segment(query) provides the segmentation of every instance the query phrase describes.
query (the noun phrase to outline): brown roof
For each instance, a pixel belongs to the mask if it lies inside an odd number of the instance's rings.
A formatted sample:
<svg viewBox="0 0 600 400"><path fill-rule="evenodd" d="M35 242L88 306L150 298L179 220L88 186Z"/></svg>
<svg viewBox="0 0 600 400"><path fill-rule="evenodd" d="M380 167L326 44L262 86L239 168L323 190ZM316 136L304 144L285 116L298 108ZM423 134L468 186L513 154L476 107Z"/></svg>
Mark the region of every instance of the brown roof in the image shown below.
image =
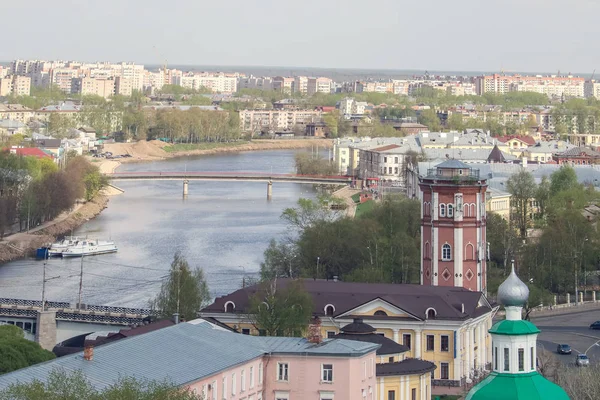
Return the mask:
<svg viewBox="0 0 600 400"><path fill-rule="evenodd" d="M536 142L534 138L530 136L522 135L507 135L509 136L498 137L498 140L503 143L505 143L511 140L515 139L525 143L529 145L535 145Z"/></svg>
<svg viewBox="0 0 600 400"><path fill-rule="evenodd" d="M376 376L403 375L422 374L427 373L436 369L436 365L431 362L418 359L406 359L399 362L379 364L376 365Z"/></svg>
<svg viewBox="0 0 600 400"><path fill-rule="evenodd" d="M375 328L363 322L362 318L355 318L353 322L341 328L342 333L333 336L332 339L344 339L370 343L380 344L381 346L377 349L376 354L381 355L400 354L409 351L409 347L397 343L393 340L385 337L385 336L375 333Z"/></svg>
<svg viewBox="0 0 600 400"><path fill-rule="evenodd" d="M109 334L107 337L98 337L95 342L95 345L100 345L108 343L125 338L140 335L171 326L175 324L172 320L168 319L164 319L146 325L142 325L132 329L123 329L116 333Z"/></svg>
<svg viewBox="0 0 600 400"><path fill-rule="evenodd" d="M314 306L313 315L323 316L325 307L330 304L334 306L335 310L332 316L337 317L348 313L360 306L379 299L408 313L413 319L422 320L426 319L426 311L430 308L434 308L436 312L436 319L449 320L464 320L491 311L491 307L481 292L476 292L460 287L443 287L408 284L360 283L324 280L302 279L303 287L312 297ZM202 310L202 314L211 313L225 313L225 303L232 301L235 305L235 313L246 313L249 306L249 298L260 290L260 285L256 284L236 291L228 295L216 298L214 302ZM292 280L288 278L277 279L278 288L285 288ZM483 307L479 305L482 298ZM382 316L378 318L394 318ZM461 311L464 305L464 313Z"/></svg>
<svg viewBox="0 0 600 400"><path fill-rule="evenodd" d="M394 144L390 144L392 145L388 145L381 147L370 150L372 151L385 151L401 147L401 146Z"/></svg>

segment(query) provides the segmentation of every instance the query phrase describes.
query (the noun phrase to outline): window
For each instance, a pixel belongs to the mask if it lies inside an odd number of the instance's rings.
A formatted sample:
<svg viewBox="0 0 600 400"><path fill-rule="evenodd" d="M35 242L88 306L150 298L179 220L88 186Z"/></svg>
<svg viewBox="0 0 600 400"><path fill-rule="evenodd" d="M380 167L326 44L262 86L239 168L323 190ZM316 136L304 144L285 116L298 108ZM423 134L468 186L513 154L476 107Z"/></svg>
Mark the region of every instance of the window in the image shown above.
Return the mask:
<svg viewBox="0 0 600 400"><path fill-rule="evenodd" d="M335 336L336 332L334 331L327 331L327 338L331 338Z"/></svg>
<svg viewBox="0 0 600 400"><path fill-rule="evenodd" d="M440 211L439 213L440 217L445 217L446 215L446 208L445 204L440 204Z"/></svg>
<svg viewBox="0 0 600 400"><path fill-rule="evenodd" d="M334 306L332 305L327 305L325 308L325 315L329 316L333 316L334 312Z"/></svg>
<svg viewBox="0 0 600 400"><path fill-rule="evenodd" d="M388 400L395 400L396 396L395 398L395 391L391 390L392 391L388 391Z"/></svg>
<svg viewBox="0 0 600 400"><path fill-rule="evenodd" d="M449 337L446 335L442 335L441 338L441 351L448 352L449 350Z"/></svg>
<svg viewBox="0 0 600 400"><path fill-rule="evenodd" d="M250 388L253 388L254 386L254 369L252 365L250 368L249 378L250 380L250 385L249 383Z"/></svg>
<svg viewBox="0 0 600 400"><path fill-rule="evenodd" d="M534 358L534 346L530 347L530 358L531 370L533 371L535 369Z"/></svg>
<svg viewBox="0 0 600 400"><path fill-rule="evenodd" d="M411 334L403 334L403 344L409 348L410 350L411 348Z"/></svg>
<svg viewBox="0 0 600 400"><path fill-rule="evenodd" d="M394 160L395 163L398 164L398 157L395 157Z"/></svg>
<svg viewBox="0 0 600 400"><path fill-rule="evenodd" d="M441 363L440 374L440 378L445 380L449 379L449 364L447 363Z"/></svg>
<svg viewBox="0 0 600 400"><path fill-rule="evenodd" d="M222 398L225 399L227 398L227 380L225 376L222 379Z"/></svg>
<svg viewBox="0 0 600 400"><path fill-rule="evenodd" d="M231 377L231 381L232 387L231 392L232 396L235 396L236 392L236 375L234 372Z"/></svg>
<svg viewBox="0 0 600 400"><path fill-rule="evenodd" d="M448 217L453 217L453 208L454 208L452 204L448 204L447 207L447 213Z"/></svg>
<svg viewBox="0 0 600 400"><path fill-rule="evenodd" d="M262 385L263 379L263 365L262 361L259 365L259 369L258 376L259 385Z"/></svg>
<svg viewBox="0 0 600 400"><path fill-rule="evenodd" d="M366 371L367 373L366 365L366 361L364 361L362 362L363 376L362 374L363 380L366 379L367 374Z"/></svg>
<svg viewBox="0 0 600 400"><path fill-rule="evenodd" d="M498 348L496 347L494 347L494 370L498 370Z"/></svg>
<svg viewBox="0 0 600 400"><path fill-rule="evenodd" d="M412 388L411 395L411 400L417 400L417 397L416 388Z"/></svg>
<svg viewBox="0 0 600 400"><path fill-rule="evenodd" d="M374 315L377 316L387 316L387 313L385 311L379 310L377 311L375 311Z"/></svg>
<svg viewBox="0 0 600 400"><path fill-rule="evenodd" d="M244 392L246 389L246 383L245 374L245 370L242 370L240 374L240 378L241 382L240 387L240 392Z"/></svg>
<svg viewBox="0 0 600 400"><path fill-rule="evenodd" d="M394 357L389 357L388 361L389 363L393 363L394 361Z"/></svg>
<svg viewBox="0 0 600 400"><path fill-rule="evenodd" d="M384 163L387 163L387 157L384 157Z"/></svg>
<svg viewBox="0 0 600 400"><path fill-rule="evenodd" d="M395 167L394 170L394 174L398 174L398 167Z"/></svg>
<svg viewBox="0 0 600 400"><path fill-rule="evenodd" d="M322 382L333 382L333 365L331 364L322 364Z"/></svg>
<svg viewBox="0 0 600 400"><path fill-rule="evenodd" d="M427 335L426 339L427 343L427 348L426 346L427 351L433 351L434 349L434 344L435 342L434 335Z"/></svg>
<svg viewBox="0 0 600 400"><path fill-rule="evenodd" d="M504 348L504 371L509 371L509 350L508 348Z"/></svg>
<svg viewBox="0 0 600 400"><path fill-rule="evenodd" d="M388 167L388 174L392 174L392 167Z"/></svg>
<svg viewBox="0 0 600 400"><path fill-rule="evenodd" d="M451 254L451 246L447 243L442 246L442 261L449 261L452 259Z"/></svg>
<svg viewBox="0 0 600 400"><path fill-rule="evenodd" d="M211 386L212 396L212 400L217 400L218 391L217 388L217 382L216 380L212 382Z"/></svg>
<svg viewBox="0 0 600 400"><path fill-rule="evenodd" d="M248 328L243 328L242 330L242 334L246 335L250 335L250 329Z"/></svg>
<svg viewBox="0 0 600 400"><path fill-rule="evenodd" d="M275 394L275 399L278 400L288 400L289 398L289 392L284 392L276 391Z"/></svg>
<svg viewBox="0 0 600 400"><path fill-rule="evenodd" d="M280 381L288 381L288 364L286 363L278 363L278 371L277 380Z"/></svg>
<svg viewBox="0 0 600 400"><path fill-rule="evenodd" d="M524 371L524 366L525 362L524 357L524 350L523 348L519 348L518 351L518 361L519 371Z"/></svg>

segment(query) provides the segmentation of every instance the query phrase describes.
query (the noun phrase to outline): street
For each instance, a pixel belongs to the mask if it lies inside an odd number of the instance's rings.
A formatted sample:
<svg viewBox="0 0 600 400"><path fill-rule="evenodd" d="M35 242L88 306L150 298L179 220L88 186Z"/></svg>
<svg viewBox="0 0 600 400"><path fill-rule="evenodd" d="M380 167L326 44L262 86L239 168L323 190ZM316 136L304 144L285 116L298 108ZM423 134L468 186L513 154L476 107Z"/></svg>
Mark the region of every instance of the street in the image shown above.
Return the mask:
<svg viewBox="0 0 600 400"><path fill-rule="evenodd" d="M600 310L592 310L588 311L552 316L547 316L530 319L541 331L538 337L538 347L541 347L553 353L562 362L566 364L573 364L577 354L587 352L591 365L600 362L600 347L594 344L600 341L600 330L593 330L589 329L589 325L595 321L600 320ZM572 355L560 355L556 353L557 344L569 344L572 349Z"/></svg>

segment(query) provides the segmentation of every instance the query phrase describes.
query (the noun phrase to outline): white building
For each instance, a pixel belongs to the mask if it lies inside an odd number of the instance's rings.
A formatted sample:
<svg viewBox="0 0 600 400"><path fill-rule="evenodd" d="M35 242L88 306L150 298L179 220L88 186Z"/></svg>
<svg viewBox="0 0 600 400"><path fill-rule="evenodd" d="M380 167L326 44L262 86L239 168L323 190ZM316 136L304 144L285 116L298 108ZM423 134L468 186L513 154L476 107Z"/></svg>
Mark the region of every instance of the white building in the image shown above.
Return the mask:
<svg viewBox="0 0 600 400"><path fill-rule="evenodd" d="M243 132L257 132L263 130L291 130L298 125L302 126L308 123L321 121L322 111L314 110L294 110L282 109L280 110L243 110L239 111L240 129Z"/></svg>
<svg viewBox="0 0 600 400"><path fill-rule="evenodd" d="M330 78L320 77L316 78L310 77L312 78L307 78L307 84L306 88L307 92L306 92L309 96L318 93L327 93L325 94L331 93L332 81Z"/></svg>

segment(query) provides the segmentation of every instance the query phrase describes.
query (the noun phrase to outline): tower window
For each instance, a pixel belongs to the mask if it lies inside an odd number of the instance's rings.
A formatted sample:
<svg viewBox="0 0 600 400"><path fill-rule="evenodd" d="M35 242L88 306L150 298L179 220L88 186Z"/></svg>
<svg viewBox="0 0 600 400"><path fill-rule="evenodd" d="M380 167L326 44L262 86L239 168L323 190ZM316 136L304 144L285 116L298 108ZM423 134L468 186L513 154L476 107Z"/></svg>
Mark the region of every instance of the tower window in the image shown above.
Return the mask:
<svg viewBox="0 0 600 400"><path fill-rule="evenodd" d="M504 371L508 372L510 368L509 367L510 363L510 359L509 352L510 352L509 348L504 348Z"/></svg>
<svg viewBox="0 0 600 400"><path fill-rule="evenodd" d="M451 246L447 243L442 246L442 260L445 261L449 261L452 259L451 254Z"/></svg>
<svg viewBox="0 0 600 400"><path fill-rule="evenodd" d="M446 215L446 205L444 204L440 204L440 217L445 217Z"/></svg>
<svg viewBox="0 0 600 400"><path fill-rule="evenodd" d="M524 371L525 360L524 359L524 350L525 349L521 348L519 349L518 350L518 357L519 371Z"/></svg>
<svg viewBox="0 0 600 400"><path fill-rule="evenodd" d="M448 217L453 217L453 214L454 208L452 204L448 204L447 207L447 213Z"/></svg>

